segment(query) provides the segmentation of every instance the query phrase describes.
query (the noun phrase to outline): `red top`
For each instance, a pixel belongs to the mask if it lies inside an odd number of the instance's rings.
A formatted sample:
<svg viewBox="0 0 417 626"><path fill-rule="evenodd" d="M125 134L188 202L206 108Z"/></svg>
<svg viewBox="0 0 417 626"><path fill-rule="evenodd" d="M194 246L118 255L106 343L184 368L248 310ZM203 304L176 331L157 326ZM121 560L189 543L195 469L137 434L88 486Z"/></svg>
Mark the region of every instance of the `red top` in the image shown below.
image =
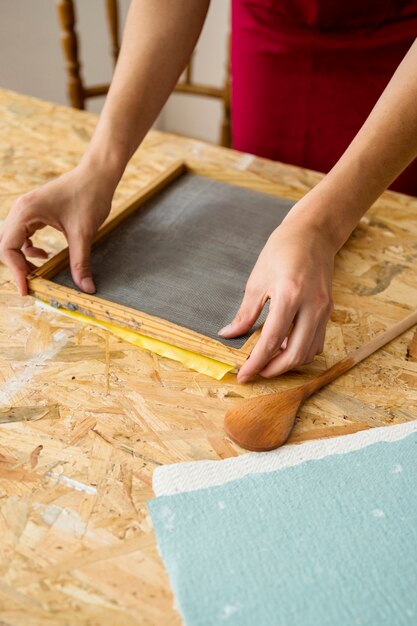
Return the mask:
<svg viewBox="0 0 417 626"><path fill-rule="evenodd" d="M236 149L300 166L327 172L339 158L359 129L417 35L417 0L351 0L347 3L336 0L233 0L232 11L232 120L233 144ZM414 162L392 187L417 196L417 162Z"/></svg>

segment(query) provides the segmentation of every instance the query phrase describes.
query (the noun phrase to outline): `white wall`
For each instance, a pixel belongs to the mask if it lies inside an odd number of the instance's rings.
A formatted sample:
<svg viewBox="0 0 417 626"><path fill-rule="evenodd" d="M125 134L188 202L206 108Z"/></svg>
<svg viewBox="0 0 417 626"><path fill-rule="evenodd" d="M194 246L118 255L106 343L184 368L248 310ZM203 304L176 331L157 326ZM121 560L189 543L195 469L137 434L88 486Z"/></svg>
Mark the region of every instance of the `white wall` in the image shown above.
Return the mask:
<svg viewBox="0 0 417 626"><path fill-rule="evenodd" d="M0 0L0 87L14 90L47 100L67 104L65 76L59 38L59 32L54 0ZM103 0L76 0L78 27L83 74L86 84L108 82L112 72L112 66ZM167 103L158 121L158 127L164 130L189 135L214 142L218 141L221 117L221 106L218 102L203 98L174 94ZM225 74L227 35L229 27L229 0L211 0L209 14L197 48L195 63L195 79L213 85L221 85ZM102 104L101 100L89 100L88 109L99 113ZM123 23L131 0L119 0Z"/></svg>
<svg viewBox="0 0 417 626"><path fill-rule="evenodd" d="M229 29L229 0L211 0L209 12L202 34L196 48L194 64L195 68L194 79L215 86L223 85L226 72L227 52ZM210 99L178 94L173 94L163 112L163 127L178 133L201 138L216 143L218 142L222 117L222 106L219 101Z"/></svg>

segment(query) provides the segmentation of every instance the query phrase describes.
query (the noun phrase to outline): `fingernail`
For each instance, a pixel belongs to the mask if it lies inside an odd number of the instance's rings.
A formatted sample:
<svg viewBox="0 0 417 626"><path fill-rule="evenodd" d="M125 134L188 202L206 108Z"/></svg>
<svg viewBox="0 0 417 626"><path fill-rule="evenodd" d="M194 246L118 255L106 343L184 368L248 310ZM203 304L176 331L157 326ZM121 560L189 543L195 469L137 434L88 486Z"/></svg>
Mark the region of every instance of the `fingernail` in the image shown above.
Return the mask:
<svg viewBox="0 0 417 626"><path fill-rule="evenodd" d="M96 291L94 283L92 279L90 278L85 278L81 280L81 286L83 291L87 293L93 294Z"/></svg>
<svg viewBox="0 0 417 626"><path fill-rule="evenodd" d="M232 324L228 324L219 331L218 330L218 334L219 336L223 336L231 332L232 328Z"/></svg>

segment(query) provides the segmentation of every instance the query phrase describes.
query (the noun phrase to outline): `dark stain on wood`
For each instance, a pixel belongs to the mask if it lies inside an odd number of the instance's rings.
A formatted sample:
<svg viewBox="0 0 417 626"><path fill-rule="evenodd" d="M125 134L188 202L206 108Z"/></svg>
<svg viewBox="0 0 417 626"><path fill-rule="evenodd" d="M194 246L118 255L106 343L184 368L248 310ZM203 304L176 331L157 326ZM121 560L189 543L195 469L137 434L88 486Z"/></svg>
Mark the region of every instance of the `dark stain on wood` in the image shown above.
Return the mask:
<svg viewBox="0 0 417 626"><path fill-rule="evenodd" d="M356 287L355 291L358 295L369 296L376 295L386 290L390 285L393 279L405 269L405 266L400 264L392 265L385 261L384 263L371 266L361 277L361 283L363 280L365 284Z"/></svg>

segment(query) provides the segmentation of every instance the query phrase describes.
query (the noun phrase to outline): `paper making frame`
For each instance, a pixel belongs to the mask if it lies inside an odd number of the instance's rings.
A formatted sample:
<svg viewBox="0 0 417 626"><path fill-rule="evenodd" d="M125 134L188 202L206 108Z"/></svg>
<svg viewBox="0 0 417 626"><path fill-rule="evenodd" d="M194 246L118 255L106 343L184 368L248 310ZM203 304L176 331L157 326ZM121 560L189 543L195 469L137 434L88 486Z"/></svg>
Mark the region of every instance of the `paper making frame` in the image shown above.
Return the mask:
<svg viewBox="0 0 417 626"><path fill-rule="evenodd" d="M246 361L260 335L261 328L257 329L240 348L228 346L212 338L163 319L120 304L55 283L51 280L57 273L69 266L69 249L68 246L26 277L30 294L56 307L78 312L105 322L109 322L150 337L238 368ZM100 228L93 241L93 245L112 235L116 228L148 201L185 173L190 173L275 196L282 196L282 190L272 182L239 170L181 160L177 161L156 177L151 182L121 204L109 217Z"/></svg>

